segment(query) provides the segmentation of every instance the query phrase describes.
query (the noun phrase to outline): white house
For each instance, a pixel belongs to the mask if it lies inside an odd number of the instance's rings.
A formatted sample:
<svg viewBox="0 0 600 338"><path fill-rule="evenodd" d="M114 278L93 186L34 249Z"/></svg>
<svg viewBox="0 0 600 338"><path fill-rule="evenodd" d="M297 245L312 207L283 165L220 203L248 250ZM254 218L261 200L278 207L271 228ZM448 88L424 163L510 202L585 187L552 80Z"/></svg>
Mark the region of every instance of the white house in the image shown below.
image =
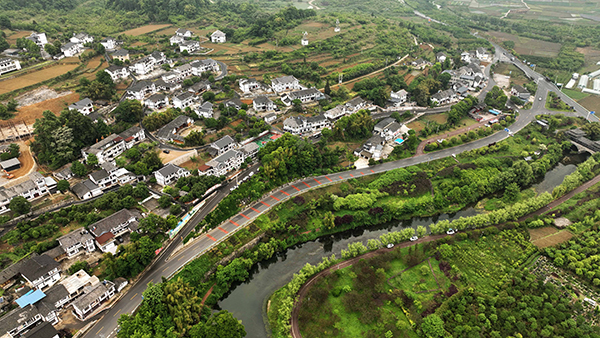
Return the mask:
<svg viewBox="0 0 600 338"><path fill-rule="evenodd" d="M223 32L219 30L218 30L211 34L211 41L214 43L225 43L226 41L226 34Z"/></svg>
<svg viewBox="0 0 600 338"><path fill-rule="evenodd" d="M14 60L9 58L2 58L4 59L0 59L0 75L10 72L18 70L22 69L21 68L20 62L18 60Z"/></svg>
<svg viewBox="0 0 600 338"><path fill-rule="evenodd" d="M188 91L193 94L198 95L207 91L211 89L211 85L210 82L205 80L206 81L201 81L196 83L188 88Z"/></svg>
<svg viewBox="0 0 600 338"><path fill-rule="evenodd" d="M92 313L101 306L102 303L113 297L116 291L114 283L110 281L104 280L103 282L95 284L88 292L78 298L72 303L73 309L73 313L78 319L83 321L87 319L88 315Z"/></svg>
<svg viewBox="0 0 600 338"><path fill-rule="evenodd" d="M84 115L88 115L93 112L94 109L92 101L88 98L79 101L68 106L68 109L77 111Z"/></svg>
<svg viewBox="0 0 600 338"><path fill-rule="evenodd" d="M82 229L77 229L65 235L58 238L58 242L65 252L69 258L70 258L84 252L92 253L96 249L94 245L94 239L85 228L80 228Z"/></svg>
<svg viewBox="0 0 600 338"><path fill-rule="evenodd" d="M194 95L188 91L186 91L178 94L174 96L172 100L173 102L173 106L177 108L183 109L186 107L191 106L194 102Z"/></svg>
<svg viewBox="0 0 600 338"><path fill-rule="evenodd" d="M301 87L298 79L297 79L293 76L283 76L272 80L271 86L274 92L278 93L286 91L297 90L301 89L303 87Z"/></svg>
<svg viewBox="0 0 600 338"><path fill-rule="evenodd" d="M524 101L530 100L529 99L531 95L528 91L528 90L519 85L514 84L511 90L511 95L517 96L520 99Z"/></svg>
<svg viewBox="0 0 600 338"><path fill-rule="evenodd" d="M275 103L265 96L259 96L253 99L253 107L255 111L270 111L275 110L276 106Z"/></svg>
<svg viewBox="0 0 600 338"><path fill-rule="evenodd" d="M117 249L117 245L115 242L115 238L131 231L137 231L138 221L141 217L141 214L136 210L123 209L93 224L88 227L91 234L94 236L96 244L102 252L110 252L115 254Z"/></svg>
<svg viewBox="0 0 600 338"><path fill-rule="evenodd" d="M334 32L339 32L341 31L339 19L336 19L336 25L334 29Z"/></svg>
<svg viewBox="0 0 600 338"><path fill-rule="evenodd" d="M69 42L62 46L61 47L61 51L65 56L66 57L72 57L80 53L81 51L82 45L80 44L75 43L71 42Z"/></svg>
<svg viewBox="0 0 600 338"><path fill-rule="evenodd" d="M103 194L102 190L99 186L95 184L89 179L88 179L74 185L71 189L81 200L86 200Z"/></svg>
<svg viewBox="0 0 600 338"><path fill-rule="evenodd" d="M461 53L461 61L462 61L466 63L470 63L471 61L471 53L467 52L469 51L465 51Z"/></svg>
<svg viewBox="0 0 600 338"><path fill-rule="evenodd" d="M115 60L119 60L123 62L130 59L129 51L126 49L119 49L111 54L112 59Z"/></svg>
<svg viewBox="0 0 600 338"><path fill-rule="evenodd" d="M25 38L32 41L38 45L42 50L44 46L44 45L48 43L48 41L45 33L40 33L32 32L29 37L27 37Z"/></svg>
<svg viewBox="0 0 600 338"><path fill-rule="evenodd" d="M105 69L105 70L111 77L114 83L115 82L121 79L124 79L130 76L129 68L121 66L113 65L112 65Z"/></svg>
<svg viewBox="0 0 600 338"><path fill-rule="evenodd" d="M264 114L263 118L265 122L270 124L271 123L277 119L277 115L274 113L270 113L265 115Z"/></svg>
<svg viewBox="0 0 600 338"><path fill-rule="evenodd" d="M287 106L291 106L294 100L300 100L304 104L321 100L326 98L324 94L315 88L304 89L284 94L281 98L282 102Z"/></svg>
<svg viewBox="0 0 600 338"><path fill-rule="evenodd" d="M309 42L308 37L308 33L305 31L301 40L301 45L304 46L308 46Z"/></svg>
<svg viewBox="0 0 600 338"><path fill-rule="evenodd" d="M402 89L396 92L392 91L390 95L390 101L391 101L397 105L399 105L405 103L408 99L408 93L406 90Z"/></svg>
<svg viewBox="0 0 600 338"><path fill-rule="evenodd" d="M171 142L184 143L184 138L177 134L180 130L185 128L191 125L194 121L189 117L184 115L180 115L172 121L158 130L156 134L157 138L158 138L164 141Z"/></svg>
<svg viewBox="0 0 600 338"><path fill-rule="evenodd" d="M169 39L170 45L178 45L184 42L185 40L183 36L178 35L174 35Z"/></svg>
<svg viewBox="0 0 600 338"><path fill-rule="evenodd" d="M183 42L179 45L180 52L187 51L188 53L192 53L200 49L200 45L199 41L192 40L188 40Z"/></svg>
<svg viewBox="0 0 600 338"><path fill-rule="evenodd" d="M208 118L212 118L214 113L213 110L213 105L212 103L207 101L202 104L203 105L198 106L195 110L198 117Z"/></svg>
<svg viewBox="0 0 600 338"><path fill-rule="evenodd" d="M116 48L118 44L116 40L112 38L108 37L109 38L103 38L105 39L101 40L100 44L103 45L106 50L112 50Z"/></svg>
<svg viewBox="0 0 600 338"><path fill-rule="evenodd" d="M235 149L239 146L238 145L228 134L220 139L212 143L209 148L208 151L211 156L217 156L221 155L230 150Z"/></svg>
<svg viewBox="0 0 600 338"><path fill-rule="evenodd" d="M157 67L167 62L166 58L163 52L155 51L147 56L139 60L130 66L130 70L135 73L139 75L143 75L148 73L152 71Z"/></svg>
<svg viewBox="0 0 600 338"><path fill-rule="evenodd" d="M436 60L441 63L444 63L447 58L447 55L443 52L440 52L436 53Z"/></svg>
<svg viewBox="0 0 600 338"><path fill-rule="evenodd" d="M82 149L82 155L85 160L87 160L87 157L91 154L95 154L98 159L99 164L101 164L108 161L112 162L118 156L123 153L126 149L125 143L122 137L115 134L111 134L102 140L88 147Z"/></svg>
<svg viewBox="0 0 600 338"><path fill-rule="evenodd" d="M163 108L169 104L169 100L167 96L163 94L157 93L144 100L144 106L148 107L150 109L155 110Z"/></svg>
<svg viewBox="0 0 600 338"><path fill-rule="evenodd" d="M34 256L26 260L20 267L20 273L27 283L32 289L42 289L52 285L60 279L60 265L53 259L45 254Z"/></svg>
<svg viewBox="0 0 600 338"><path fill-rule="evenodd" d="M190 172L184 168L177 166L173 164L169 163L162 168L154 172L154 175L159 185L164 186L177 182L178 179L182 177L186 177L190 175Z"/></svg>
<svg viewBox="0 0 600 338"><path fill-rule="evenodd" d="M34 171L29 174L25 180L10 187L4 186L0 187L0 214L9 211L9 204L12 199L17 196L21 196L30 201L34 200L49 193L48 183L45 177L36 171Z"/></svg>
<svg viewBox="0 0 600 338"><path fill-rule="evenodd" d="M329 126L329 122L327 118L323 115L320 115L312 117L305 117L301 116L289 117L283 121L283 128L285 132L288 132L294 135L304 135L312 133L316 131L320 131L324 128Z"/></svg>
<svg viewBox="0 0 600 338"><path fill-rule="evenodd" d="M92 43L94 40L93 36L91 36L86 33L82 33L84 32L76 34L77 33L73 33L73 35L70 39L70 42L78 44L83 45L87 43Z"/></svg>
<svg viewBox="0 0 600 338"><path fill-rule="evenodd" d="M484 48L482 47L478 47L480 48L477 48L475 52L476 52L476 57L480 60L487 60L489 56L489 55L488 51Z"/></svg>
<svg viewBox="0 0 600 338"><path fill-rule="evenodd" d="M176 36L179 36L185 38L189 38L193 36L193 32L189 30L181 28L178 28L176 32Z"/></svg>
<svg viewBox="0 0 600 338"><path fill-rule="evenodd" d="M207 166L211 167L213 172L215 176L219 176L224 175L229 171L233 169L238 169L245 160L244 155L241 151L235 150L233 149L228 151L214 159L206 163Z"/></svg>
<svg viewBox="0 0 600 338"><path fill-rule="evenodd" d="M250 78L246 79L240 79L239 82L239 86L240 90L244 93L248 93L252 92L261 88L261 84L256 80L253 78Z"/></svg>
<svg viewBox="0 0 600 338"><path fill-rule="evenodd" d="M210 71L215 73L220 71L220 67L218 63L214 60L209 58L210 59L198 60L194 61L189 64L192 68L192 74L196 76L200 76L205 72Z"/></svg>
<svg viewBox="0 0 600 338"><path fill-rule="evenodd" d="M449 89L447 90L441 91L432 95L431 96L431 101L439 105L447 104L451 102L456 99L456 94L454 90L453 89Z"/></svg>
<svg viewBox="0 0 600 338"><path fill-rule="evenodd" d="M153 94L157 91L155 83L147 81L139 81L134 85L130 87L126 90L126 95L128 99L134 99L142 102L146 94Z"/></svg>

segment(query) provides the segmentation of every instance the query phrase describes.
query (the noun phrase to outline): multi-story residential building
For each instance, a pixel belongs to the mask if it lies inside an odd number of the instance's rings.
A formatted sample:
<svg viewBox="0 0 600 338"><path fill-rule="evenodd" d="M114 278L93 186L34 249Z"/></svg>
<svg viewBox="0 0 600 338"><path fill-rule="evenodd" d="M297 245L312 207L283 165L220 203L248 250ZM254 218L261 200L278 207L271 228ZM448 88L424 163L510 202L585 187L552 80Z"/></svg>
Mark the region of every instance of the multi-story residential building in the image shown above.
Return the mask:
<svg viewBox="0 0 600 338"><path fill-rule="evenodd" d="M167 62L167 60L163 52L155 51L149 55L137 61L132 65L130 66L130 70L135 73L139 75L143 75L151 72L157 67Z"/></svg>
<svg viewBox="0 0 600 338"><path fill-rule="evenodd" d="M136 210L123 209L93 224L88 227L91 234L94 236L96 244L102 252L110 252L115 254L117 249L117 245L115 242L115 238L131 231L137 231L138 221L142 215Z"/></svg>
<svg viewBox="0 0 600 338"><path fill-rule="evenodd" d="M194 102L194 95L191 93L187 91L178 94L173 97L173 106L176 108L184 109L186 107L191 106Z"/></svg>
<svg viewBox="0 0 600 338"><path fill-rule="evenodd" d="M294 100L300 100L304 104L321 100L327 98L324 94L315 88L311 88L295 91L282 95L281 101L288 106L292 105Z"/></svg>
<svg viewBox="0 0 600 338"><path fill-rule="evenodd" d="M130 73L128 67L113 65L112 65L107 68L104 71L110 75L112 80L115 82L121 79L124 79L130 76Z"/></svg>
<svg viewBox="0 0 600 338"><path fill-rule="evenodd" d="M88 98L84 98L84 99L72 104L68 107L68 109L77 111L84 115L88 115L93 112L94 109L92 100Z"/></svg>
<svg viewBox="0 0 600 338"><path fill-rule="evenodd" d="M454 90L453 89L449 89L447 90L441 91L432 95L431 96L431 101L437 104L441 105L450 103L454 100L456 99L456 94Z"/></svg>
<svg viewBox="0 0 600 338"><path fill-rule="evenodd" d="M114 50L118 45L118 43L114 38L108 37L101 40L100 44L104 46L105 50Z"/></svg>
<svg viewBox="0 0 600 338"><path fill-rule="evenodd" d="M278 93L286 91L297 90L302 88L300 85L299 80L292 76L282 76L271 81L271 86L274 92Z"/></svg>
<svg viewBox="0 0 600 338"><path fill-rule="evenodd" d="M4 186L0 187L0 214L9 211L9 204L12 199L17 196L21 196L25 198L29 201L36 199L49 193L48 185L46 179L38 172L34 171L28 175L28 176L25 180L13 185L8 184Z"/></svg>
<svg viewBox="0 0 600 338"><path fill-rule="evenodd" d="M40 33L32 32L29 37L27 37L25 38L32 41L42 49L43 49L44 45L48 43L48 41L45 33Z"/></svg>
<svg viewBox="0 0 600 338"><path fill-rule="evenodd" d="M206 163L206 165L212 168L213 175L217 176L226 175L227 172L233 169L238 169L245 160L244 155L241 151L231 149L233 150L228 151L214 159Z"/></svg>
<svg viewBox="0 0 600 338"><path fill-rule="evenodd" d="M270 111L275 110L276 106L275 103L265 96L259 96L253 99L253 107L255 111Z"/></svg>
<svg viewBox="0 0 600 338"><path fill-rule="evenodd" d="M101 306L101 304L113 297L116 292L114 283L110 281L104 280L104 281L93 286L91 290L78 298L72 303L73 309L73 314L80 320L86 320L88 316Z"/></svg>
<svg viewBox="0 0 600 338"><path fill-rule="evenodd" d="M188 91L193 94L198 95L203 93L211 89L211 87L210 82L205 80L206 81L201 81L196 83L188 88Z"/></svg>
<svg viewBox="0 0 600 338"><path fill-rule="evenodd" d="M226 34L223 32L219 30L217 30L211 34L211 41L214 43L225 43L226 41Z"/></svg>
<svg viewBox="0 0 600 338"><path fill-rule="evenodd" d="M200 45L199 41L191 40L186 40L179 44L180 53L185 51L189 53L192 53L198 50L200 50Z"/></svg>
<svg viewBox="0 0 600 338"><path fill-rule="evenodd" d="M176 182L180 178L189 176L190 172L184 168L182 168L173 164L169 163L162 168L154 172L154 174L158 184L162 186L166 186Z"/></svg>
<svg viewBox="0 0 600 338"><path fill-rule="evenodd" d="M91 146L82 149L82 155L85 160L87 160L89 154L94 154L98 159L98 163L101 164L108 161L112 161L126 150L125 143L122 137L115 134L113 134L108 136L99 142Z"/></svg>
<svg viewBox="0 0 600 338"><path fill-rule="evenodd" d="M0 75L21 69L21 66L19 61L8 58L2 58L4 59L0 59Z"/></svg>
<svg viewBox="0 0 600 338"><path fill-rule="evenodd" d="M142 101L146 95L155 93L157 91L155 83L147 81L139 81L134 85L130 87L126 90L126 95L128 99L134 99L140 101Z"/></svg>
<svg viewBox="0 0 600 338"><path fill-rule="evenodd" d="M64 55L66 57L72 57L80 53L82 48L82 45L77 43L69 42L61 46L61 51Z"/></svg>
<svg viewBox="0 0 600 338"><path fill-rule="evenodd" d="M187 127L193 124L193 119L184 115L180 115L169 123L158 130L156 136L160 139L168 142L172 142L183 143L184 139L179 135L177 135L178 131Z"/></svg>
<svg viewBox="0 0 600 338"><path fill-rule="evenodd" d="M92 236L85 228L81 228L73 231L65 235L58 238L59 245L61 246L69 258L70 258L84 252L88 252L89 253L95 251L94 240Z"/></svg>
<svg viewBox="0 0 600 338"><path fill-rule="evenodd" d="M524 101L528 101L531 96L531 95L528 90L519 85L514 84L511 90L511 95L517 96L520 99Z"/></svg>
<svg viewBox="0 0 600 338"><path fill-rule="evenodd" d="M396 92L392 91L390 95L390 99L394 104L399 105L404 103L407 102L408 98L408 93L406 90L402 89Z"/></svg>
<svg viewBox="0 0 600 338"><path fill-rule="evenodd" d="M283 123L283 128L285 132L288 132L294 135L304 135L312 133L316 131L320 131L324 128L329 126L329 120L323 115L317 115L319 116L310 117L296 116L287 118Z"/></svg>
<svg viewBox="0 0 600 338"><path fill-rule="evenodd" d="M82 33L75 34L77 33L73 33L73 37L70 38L70 42L83 45L87 43L91 43L94 41L94 37L89 35L86 33L80 32Z"/></svg>
<svg viewBox="0 0 600 338"><path fill-rule="evenodd" d="M19 271L21 275L32 289L42 289L52 285L60 279L60 265L53 259L45 254L34 256L28 259L20 266Z"/></svg>
<svg viewBox="0 0 600 338"><path fill-rule="evenodd" d="M89 179L88 179L74 185L71 189L81 200L85 200L104 194L101 188L95 184Z"/></svg>
<svg viewBox="0 0 600 338"><path fill-rule="evenodd" d="M202 73L210 71L211 72L215 72L215 73L220 71L220 68L219 63L214 60L209 58L210 59L198 60L194 61L189 64L192 68L192 74L196 76L200 76L203 74Z"/></svg>
<svg viewBox="0 0 600 338"><path fill-rule="evenodd" d="M171 46L176 45L178 45L184 42L185 40L183 36L175 35L169 39L169 41Z"/></svg>
<svg viewBox="0 0 600 338"><path fill-rule="evenodd" d="M195 110L198 117L208 118L212 118L213 116L213 105L211 102L207 101L208 102L204 102L201 106L198 106Z"/></svg>
<svg viewBox="0 0 600 338"><path fill-rule="evenodd" d="M193 32L189 30L181 28L179 28L176 32L176 36L179 36L185 38L189 38L193 36Z"/></svg>
<svg viewBox="0 0 600 338"><path fill-rule="evenodd" d="M239 82L239 86L240 90L244 93L250 93L254 91L259 90L263 88L263 85L255 79L253 78L249 78L247 79L240 79Z"/></svg>
<svg viewBox="0 0 600 338"><path fill-rule="evenodd" d="M169 103L168 97L166 95L159 93L157 93L144 100L144 105L150 109L157 110L157 109L161 109L167 106Z"/></svg>
<svg viewBox="0 0 600 338"><path fill-rule="evenodd" d="M221 155L230 150L235 149L239 146L238 145L228 134L220 139L212 143L209 148L208 151L211 156L217 156Z"/></svg>
<svg viewBox="0 0 600 338"><path fill-rule="evenodd" d="M128 50L126 49L120 49L110 54L113 60L121 60L119 61L125 62L126 60L130 60L130 55Z"/></svg>

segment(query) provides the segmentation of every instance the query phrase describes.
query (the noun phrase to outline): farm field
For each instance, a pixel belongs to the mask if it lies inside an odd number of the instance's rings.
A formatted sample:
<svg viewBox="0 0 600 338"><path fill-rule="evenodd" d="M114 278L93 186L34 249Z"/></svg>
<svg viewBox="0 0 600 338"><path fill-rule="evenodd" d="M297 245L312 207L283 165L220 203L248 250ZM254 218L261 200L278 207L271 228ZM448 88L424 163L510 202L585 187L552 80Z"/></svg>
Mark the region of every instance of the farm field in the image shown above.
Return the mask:
<svg viewBox="0 0 600 338"><path fill-rule="evenodd" d="M20 107L18 109L14 119L19 120L24 120L28 124L33 124L35 120L42 117L43 111L49 110L58 115L61 111L69 105L81 99L78 93L72 93L67 95L52 99L47 100L34 104L26 106Z"/></svg>
<svg viewBox="0 0 600 338"><path fill-rule="evenodd" d="M29 36L31 33L31 31L18 31L11 34L7 34L6 41L11 45L12 45L16 44L16 40L19 38L21 38Z"/></svg>
<svg viewBox="0 0 600 338"><path fill-rule="evenodd" d="M544 57L557 57L562 44L516 36L512 34L494 31L491 31L487 33L500 42L507 41L511 41L515 42L515 51L520 54L525 55L532 55Z"/></svg>
<svg viewBox="0 0 600 338"><path fill-rule="evenodd" d="M510 76L510 82L520 85L522 85L529 82L529 80L522 71L515 66L511 64L505 63L498 63L494 68L494 73L503 75Z"/></svg>
<svg viewBox="0 0 600 338"><path fill-rule="evenodd" d="M596 65L600 60L600 50L594 49L591 47L586 47L584 48L576 48L577 52L584 54L584 60L585 60L583 69L580 71L583 73L592 72L600 69L600 65Z"/></svg>
<svg viewBox="0 0 600 338"><path fill-rule="evenodd" d="M578 101L587 97L591 95L590 94L581 92L581 91L569 89L563 89L562 92L573 99Z"/></svg>
<svg viewBox="0 0 600 338"><path fill-rule="evenodd" d="M565 242L569 240L573 237L572 233L566 230L561 231L553 234L539 239L531 242L539 248L544 248L552 246Z"/></svg>
<svg viewBox="0 0 600 338"><path fill-rule="evenodd" d="M14 78L6 80L0 82L0 94L6 93L45 81L66 73L67 72L74 69L79 65L75 64L61 64L37 71L30 73Z"/></svg>
<svg viewBox="0 0 600 338"><path fill-rule="evenodd" d="M596 95L589 95L589 96L582 99L577 102L589 110L594 111L600 111L600 96Z"/></svg>
<svg viewBox="0 0 600 338"><path fill-rule="evenodd" d="M155 31L163 29L172 25L168 24L155 24L153 25L147 25L133 29L128 30L117 34L120 35L126 35L137 36L149 33Z"/></svg>

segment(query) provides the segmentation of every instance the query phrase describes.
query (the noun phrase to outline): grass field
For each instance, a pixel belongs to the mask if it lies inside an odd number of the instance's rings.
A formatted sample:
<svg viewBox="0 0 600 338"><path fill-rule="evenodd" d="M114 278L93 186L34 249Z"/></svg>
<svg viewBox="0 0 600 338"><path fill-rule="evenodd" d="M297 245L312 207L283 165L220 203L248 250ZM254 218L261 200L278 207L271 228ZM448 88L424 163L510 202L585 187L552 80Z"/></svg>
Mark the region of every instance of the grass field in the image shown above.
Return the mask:
<svg viewBox="0 0 600 338"><path fill-rule="evenodd" d="M578 101L580 104L589 110L594 111L600 111L600 96L595 95L591 95Z"/></svg>
<svg viewBox="0 0 600 338"><path fill-rule="evenodd" d="M590 94L581 92L581 91L569 89L564 89L561 91L571 98L578 101L587 97L591 95Z"/></svg>
<svg viewBox="0 0 600 338"><path fill-rule="evenodd" d="M497 74L502 74L510 77L510 82L523 86L522 85L529 82L530 80L526 77L524 72L512 64L504 63L498 63L494 68L494 72Z"/></svg>
<svg viewBox="0 0 600 338"><path fill-rule="evenodd" d="M500 42L507 41L511 41L515 42L515 51L520 54L525 55L532 55L546 57L557 57L561 47L561 44L522 37L507 33L494 31L487 32L494 37Z"/></svg>
<svg viewBox="0 0 600 338"><path fill-rule="evenodd" d="M561 231L556 233L539 239L531 242L539 248L544 248L552 246L565 242L569 240L573 237L572 233L566 230Z"/></svg>
<svg viewBox="0 0 600 338"><path fill-rule="evenodd" d="M71 70L75 69L79 65L75 64L63 64L54 66L48 68L33 72L8 80L4 80L0 82L0 94L2 94L26 87L45 81L66 73Z"/></svg>
<svg viewBox="0 0 600 338"><path fill-rule="evenodd" d="M137 36L149 33L155 31L163 29L172 25L168 24L162 24L158 25L154 24L156 25L147 25L133 29L128 30L117 34L118 35L126 35Z"/></svg>

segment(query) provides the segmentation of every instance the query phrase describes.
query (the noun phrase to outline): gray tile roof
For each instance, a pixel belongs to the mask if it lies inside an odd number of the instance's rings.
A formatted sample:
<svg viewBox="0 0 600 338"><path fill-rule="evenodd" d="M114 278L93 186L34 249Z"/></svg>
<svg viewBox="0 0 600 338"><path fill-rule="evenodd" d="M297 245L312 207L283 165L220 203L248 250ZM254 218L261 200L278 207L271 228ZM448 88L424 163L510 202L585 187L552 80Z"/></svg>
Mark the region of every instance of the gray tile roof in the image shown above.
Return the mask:
<svg viewBox="0 0 600 338"><path fill-rule="evenodd" d="M78 298L73 302L73 306L79 309L84 309L99 298L108 291L110 285L115 285L109 281L105 281L102 283L98 283L90 289L91 290Z"/></svg>
<svg viewBox="0 0 600 338"><path fill-rule="evenodd" d="M295 77L290 75L291 76L283 76L272 80L272 84L281 84L294 82L298 81Z"/></svg>
<svg viewBox="0 0 600 338"><path fill-rule="evenodd" d="M110 176L108 172L104 169L102 169L91 173L90 175L93 180L97 182Z"/></svg>
<svg viewBox="0 0 600 338"><path fill-rule="evenodd" d="M157 171L162 175L162 176L167 177L174 174L178 172L181 167L175 165L171 163L169 163L162 168Z"/></svg>
<svg viewBox="0 0 600 338"><path fill-rule="evenodd" d="M253 102L257 103L258 104L265 104L274 103L268 97L264 96L259 96L255 98L254 98Z"/></svg>
<svg viewBox="0 0 600 338"><path fill-rule="evenodd" d="M84 243L89 240L92 240L93 238L86 229L82 228L81 229L77 229L67 234L62 236L57 239L62 247L69 247L74 245L78 243Z"/></svg>
<svg viewBox="0 0 600 338"><path fill-rule="evenodd" d="M123 209L93 224L88 227L91 233L96 237L98 237L109 231L114 227L125 222L132 217L138 218L142 215L136 210Z"/></svg>
<svg viewBox="0 0 600 338"><path fill-rule="evenodd" d="M21 265L20 269L20 273L24 276L30 281L33 281L41 277L49 272L54 269L59 267L59 264L46 254L43 254L39 256L34 256L28 259Z"/></svg>
<svg viewBox="0 0 600 338"><path fill-rule="evenodd" d="M168 139L173 138L178 135L173 134L173 130L177 129L188 123L188 119L190 118L184 115L179 115L179 116L161 128L157 131L157 137L163 139Z"/></svg>
<svg viewBox="0 0 600 338"><path fill-rule="evenodd" d="M88 179L86 180L74 185L71 189L80 199L82 199L84 195L92 191L92 190L99 189L99 187L94 183L90 180Z"/></svg>
<svg viewBox="0 0 600 338"><path fill-rule="evenodd" d="M45 322L42 324L37 326L23 335L24 338L52 338L58 336L58 332L53 326L50 322Z"/></svg>
<svg viewBox="0 0 600 338"><path fill-rule="evenodd" d="M227 135L216 141L212 144L210 145L218 149L222 149L225 148L231 144L236 142L228 135Z"/></svg>
<svg viewBox="0 0 600 338"><path fill-rule="evenodd" d="M120 136L115 134L111 134L102 140L89 147L85 148L84 149L85 152L90 153L96 154L101 151L101 150L111 146L115 143L116 143L115 139L121 138Z"/></svg>
<svg viewBox="0 0 600 338"><path fill-rule="evenodd" d="M232 158L238 155L238 151L232 149L219 156L211 161L211 162L214 161L218 163L222 163L226 162Z"/></svg>
<svg viewBox="0 0 600 338"><path fill-rule="evenodd" d="M162 101L167 97L164 94L158 93L149 97L146 101L150 101L154 103L156 103L160 101Z"/></svg>

